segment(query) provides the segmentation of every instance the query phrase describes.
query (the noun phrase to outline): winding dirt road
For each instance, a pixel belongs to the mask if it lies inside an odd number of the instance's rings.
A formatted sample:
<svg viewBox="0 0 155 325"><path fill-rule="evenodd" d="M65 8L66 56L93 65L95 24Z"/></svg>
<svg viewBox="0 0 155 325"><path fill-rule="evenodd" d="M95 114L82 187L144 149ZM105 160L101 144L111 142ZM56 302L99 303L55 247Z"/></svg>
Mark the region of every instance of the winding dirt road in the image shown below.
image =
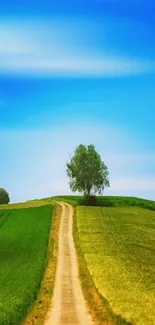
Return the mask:
<svg viewBox="0 0 155 325"><path fill-rule="evenodd" d="M93 325L91 317L88 313L81 288L80 282L78 276L78 269L76 253L72 233L73 209L69 204L60 203L62 207L62 213L59 232L59 240L58 259L54 293L50 310L45 325Z"/></svg>

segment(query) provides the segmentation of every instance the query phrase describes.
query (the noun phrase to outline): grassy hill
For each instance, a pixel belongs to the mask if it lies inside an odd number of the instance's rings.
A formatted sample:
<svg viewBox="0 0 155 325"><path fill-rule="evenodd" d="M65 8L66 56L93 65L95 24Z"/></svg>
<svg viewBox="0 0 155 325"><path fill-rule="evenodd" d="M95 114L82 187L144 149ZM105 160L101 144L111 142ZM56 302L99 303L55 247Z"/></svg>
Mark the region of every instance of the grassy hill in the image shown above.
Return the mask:
<svg viewBox="0 0 155 325"><path fill-rule="evenodd" d="M155 201L153 201L145 199L133 197L109 196L97 196L96 199L91 202L91 205L94 206L113 207L134 207L139 207L147 209L154 210L155 212ZM58 197L54 197L54 199L61 200L68 202L69 202L73 205L84 205L86 204L85 200L83 196L56 196Z"/></svg>

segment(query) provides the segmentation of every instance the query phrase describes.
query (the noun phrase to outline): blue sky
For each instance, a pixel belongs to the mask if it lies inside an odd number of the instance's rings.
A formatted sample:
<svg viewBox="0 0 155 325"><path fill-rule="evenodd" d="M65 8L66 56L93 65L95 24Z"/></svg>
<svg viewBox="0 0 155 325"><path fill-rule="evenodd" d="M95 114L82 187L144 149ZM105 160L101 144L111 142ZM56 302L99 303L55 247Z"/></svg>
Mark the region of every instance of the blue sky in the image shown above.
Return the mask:
<svg viewBox="0 0 155 325"><path fill-rule="evenodd" d="M97 0L91 1L85 0L76 2L70 1L5 1L0 7L0 150L2 154L0 160L0 186L5 188L9 191L12 201L21 201L58 194L70 194L65 168L65 163L79 143L94 144L109 168L111 188L106 190L104 194L119 195L130 195L155 199L155 148L154 144L155 132L154 126L155 114L155 98L154 94L155 84L155 23L154 18L155 4L153 0L144 1L136 0Z"/></svg>

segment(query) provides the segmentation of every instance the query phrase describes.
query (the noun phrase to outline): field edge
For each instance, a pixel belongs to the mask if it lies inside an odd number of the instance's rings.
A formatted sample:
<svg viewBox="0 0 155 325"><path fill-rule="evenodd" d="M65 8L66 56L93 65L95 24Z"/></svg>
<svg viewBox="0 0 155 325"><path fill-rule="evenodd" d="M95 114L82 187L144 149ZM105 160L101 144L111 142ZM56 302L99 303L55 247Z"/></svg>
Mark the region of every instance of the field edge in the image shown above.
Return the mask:
<svg viewBox="0 0 155 325"><path fill-rule="evenodd" d="M54 205L53 210L53 222L51 218L51 223L49 236L49 240L48 244L46 262L46 266L40 288L36 299L33 304L29 310L28 314L25 319L22 323L22 325L42 325L44 324L51 304L51 300L53 295L55 280L57 262L58 244L58 240L59 224L61 213L61 207L57 205Z"/></svg>

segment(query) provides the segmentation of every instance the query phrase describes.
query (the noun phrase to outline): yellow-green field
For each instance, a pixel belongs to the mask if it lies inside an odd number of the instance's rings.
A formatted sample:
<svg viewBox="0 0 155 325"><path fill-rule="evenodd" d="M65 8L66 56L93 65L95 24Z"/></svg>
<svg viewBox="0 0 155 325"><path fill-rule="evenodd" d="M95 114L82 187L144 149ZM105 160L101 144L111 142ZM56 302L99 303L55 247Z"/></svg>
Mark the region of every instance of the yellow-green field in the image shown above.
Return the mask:
<svg viewBox="0 0 155 325"><path fill-rule="evenodd" d="M123 319L130 322L134 325L155 325L155 232L155 212L138 208L116 208L86 207L82 206L77 208L77 223L81 248L85 258L90 273L97 288L101 294L109 304L111 309L116 315L120 315ZM123 324L122 319L119 324Z"/></svg>

